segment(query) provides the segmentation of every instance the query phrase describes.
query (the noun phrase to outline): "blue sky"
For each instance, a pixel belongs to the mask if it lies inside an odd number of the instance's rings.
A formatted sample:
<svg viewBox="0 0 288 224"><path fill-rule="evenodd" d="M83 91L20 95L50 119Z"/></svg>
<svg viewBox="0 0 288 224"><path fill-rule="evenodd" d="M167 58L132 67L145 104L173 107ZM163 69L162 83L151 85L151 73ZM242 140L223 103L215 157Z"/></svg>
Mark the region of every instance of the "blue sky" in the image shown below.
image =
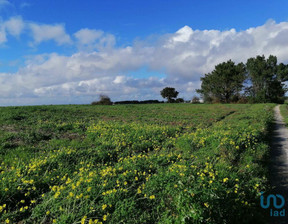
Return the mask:
<svg viewBox="0 0 288 224"><path fill-rule="evenodd" d="M234 1L220 0L216 1L172 0L161 1L111 0L100 1L58 0L40 1L30 0L0 0L0 105L62 104L69 103L89 103L97 98L99 94L107 94L114 100L161 99L159 91L166 86L174 86L187 101L195 95L195 89L200 88L200 77L213 69L216 64L231 59L237 62L244 61L259 54L275 54L281 62L288 63L288 19L288 0L268 1Z"/></svg>
<svg viewBox="0 0 288 224"><path fill-rule="evenodd" d="M269 19L273 19L279 22L288 20L287 10L288 2L284 0L271 1L255 0L234 1L222 0L213 1L207 0L202 1L188 0L149 0L141 1L129 0L85 1L72 0L72 1L57 0L47 1L17 1L9 1L15 6L3 11L6 18L12 15L21 15L27 20L50 24L57 23L65 23L68 32L75 32L84 27L104 30L118 35L126 37L128 41L132 41L136 37L148 36L152 34L167 33L174 32L185 25L198 29L220 29L220 30L233 28L240 29L246 29L250 27L261 25Z"/></svg>

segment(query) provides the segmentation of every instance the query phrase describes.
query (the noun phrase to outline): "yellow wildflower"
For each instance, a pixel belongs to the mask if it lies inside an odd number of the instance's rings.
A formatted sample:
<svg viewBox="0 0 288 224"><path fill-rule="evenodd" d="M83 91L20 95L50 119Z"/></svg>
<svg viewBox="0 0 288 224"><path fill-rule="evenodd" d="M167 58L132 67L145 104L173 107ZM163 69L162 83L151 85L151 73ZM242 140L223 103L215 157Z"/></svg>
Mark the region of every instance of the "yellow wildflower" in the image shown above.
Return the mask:
<svg viewBox="0 0 288 224"><path fill-rule="evenodd" d="M153 199L155 199L155 195L151 195L149 198L152 200Z"/></svg>
<svg viewBox="0 0 288 224"><path fill-rule="evenodd" d="M85 224L85 219L86 221L87 216L84 216L81 220L81 224Z"/></svg>
<svg viewBox="0 0 288 224"><path fill-rule="evenodd" d="M224 178L223 181L224 184L226 182L230 179L228 178Z"/></svg>

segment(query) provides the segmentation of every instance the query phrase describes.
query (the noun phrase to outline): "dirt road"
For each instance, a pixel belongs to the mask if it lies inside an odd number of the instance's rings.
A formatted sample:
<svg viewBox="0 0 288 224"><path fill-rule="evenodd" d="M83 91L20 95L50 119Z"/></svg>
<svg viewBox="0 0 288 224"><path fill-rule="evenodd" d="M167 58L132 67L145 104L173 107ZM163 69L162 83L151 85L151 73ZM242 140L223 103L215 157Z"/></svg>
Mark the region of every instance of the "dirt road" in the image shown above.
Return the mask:
<svg viewBox="0 0 288 224"><path fill-rule="evenodd" d="M271 218L271 223L275 224L282 223L288 223L288 130L284 123L282 115L280 113L280 105L278 105L274 108L275 118L274 126L271 138L271 149L270 180L273 187L272 194L280 194L284 197L286 201L285 205L286 215L285 217L275 217Z"/></svg>

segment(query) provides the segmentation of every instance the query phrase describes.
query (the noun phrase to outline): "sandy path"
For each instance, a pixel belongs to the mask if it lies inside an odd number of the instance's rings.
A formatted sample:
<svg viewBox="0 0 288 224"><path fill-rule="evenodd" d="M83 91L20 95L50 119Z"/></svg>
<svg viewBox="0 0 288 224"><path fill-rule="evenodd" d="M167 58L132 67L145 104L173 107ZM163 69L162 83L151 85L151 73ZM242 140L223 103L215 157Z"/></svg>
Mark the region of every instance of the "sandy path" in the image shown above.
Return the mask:
<svg viewBox="0 0 288 224"><path fill-rule="evenodd" d="M288 130L285 125L282 115L280 113L280 105L277 105L274 109L275 118L273 130L271 138L271 152L270 175L270 179L271 183L274 188L272 191L273 194L282 194L286 201L285 206L286 214L285 218L281 218L277 217L272 218L271 223L275 224L280 223L288 223Z"/></svg>

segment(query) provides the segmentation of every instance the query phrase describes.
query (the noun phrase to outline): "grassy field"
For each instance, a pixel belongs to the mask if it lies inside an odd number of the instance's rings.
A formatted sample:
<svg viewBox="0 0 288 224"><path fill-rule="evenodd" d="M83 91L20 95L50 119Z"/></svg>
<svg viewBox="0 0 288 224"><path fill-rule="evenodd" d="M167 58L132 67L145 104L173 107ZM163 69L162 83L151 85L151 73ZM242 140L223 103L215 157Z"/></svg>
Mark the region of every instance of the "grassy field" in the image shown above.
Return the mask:
<svg viewBox="0 0 288 224"><path fill-rule="evenodd" d="M288 104L285 103L285 104L280 105L280 110L282 117L283 115L284 121L287 125L288 123Z"/></svg>
<svg viewBox="0 0 288 224"><path fill-rule="evenodd" d="M224 105L157 104L153 105L84 106L44 106L0 108L0 222L7 223L129 223L133 224L176 223L266 223L259 204L260 191L267 191L267 168L265 162L268 152L266 138L273 115L272 111L273 105Z"/></svg>

